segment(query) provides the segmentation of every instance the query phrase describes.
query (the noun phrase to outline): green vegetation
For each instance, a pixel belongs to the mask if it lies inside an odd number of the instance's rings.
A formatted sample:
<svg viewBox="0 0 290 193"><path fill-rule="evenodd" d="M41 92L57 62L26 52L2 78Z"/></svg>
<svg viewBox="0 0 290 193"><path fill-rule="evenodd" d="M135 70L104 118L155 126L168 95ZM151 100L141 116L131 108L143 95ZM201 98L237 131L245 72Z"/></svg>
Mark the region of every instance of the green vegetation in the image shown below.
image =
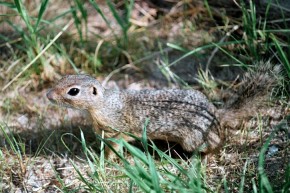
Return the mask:
<svg viewBox="0 0 290 193"><path fill-rule="evenodd" d="M262 18L258 13L254 2L242 3L236 8L239 16L232 16L212 6L205 0L194 6L186 1L181 1L170 11L163 8L150 7L147 3L139 4L133 0L117 1L108 0L102 1L88 1L76 0L63 3L53 0L42 0L35 4L18 0L12 2L0 2L3 12L0 16L0 53L0 82L2 93L0 97L0 125L1 129L0 146L0 192L15 191L17 187L24 192L32 191L27 186L42 187L45 191L76 192L153 192L259 192L264 193L281 192L285 193L290 191L290 173L289 154L289 116L283 120L279 120L276 127L269 136L261 135L252 149L243 149L226 143L217 158L202 157L194 152L192 158L185 159L182 154L178 159L171 155L169 147L167 152L159 149L155 142L148 141L144 131L143 137L137 140L142 145L141 149L123 140L114 140L124 149L120 152L116 152L119 161L105 160L103 151L106 144L99 136L89 139L93 135L85 133L85 128L80 126L73 132L65 117L62 123L69 129L63 132L51 132L51 128L47 128L43 120L48 114L48 107L37 107L25 102L21 93L34 92L36 97L61 75L72 73L87 73L103 77L110 72L105 81L117 74L123 77L136 75L149 76L159 70L157 77L175 85L189 88L194 81L217 104L223 103L217 93L232 87L239 73L233 74L233 78L218 78L212 69L230 69L239 67L246 71L257 61L269 61L283 64L285 79L275 102L286 105L289 113L289 83L290 73L289 18L285 17L278 20L271 21L271 4L267 6ZM278 178L270 178L266 165L269 148L277 133L283 131L286 139L284 153L279 159ZM36 122L33 129L38 128L41 136L39 141L21 134L7 123L20 113ZM45 167L53 171L54 181L47 185L39 183L32 186L30 181L25 180L41 162L46 162ZM202 67L191 76L192 82L188 82L174 67L179 64L189 62L193 65ZM266 130L262 122L254 128L261 133ZM236 163L225 161L227 156L232 156ZM101 144L96 144L96 138L100 139ZM119 73L127 70L127 75ZM34 103L42 103L38 98ZM70 173L62 174L62 170ZM217 68L214 63L220 63ZM188 74L193 69L188 68Z"/></svg>

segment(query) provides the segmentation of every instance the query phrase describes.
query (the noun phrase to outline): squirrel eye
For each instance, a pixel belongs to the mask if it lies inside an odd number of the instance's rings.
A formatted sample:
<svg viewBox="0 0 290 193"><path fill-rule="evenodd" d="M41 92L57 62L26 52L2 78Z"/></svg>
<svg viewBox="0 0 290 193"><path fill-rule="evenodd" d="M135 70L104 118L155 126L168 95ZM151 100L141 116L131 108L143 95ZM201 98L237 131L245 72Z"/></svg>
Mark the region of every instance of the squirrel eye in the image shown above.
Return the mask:
<svg viewBox="0 0 290 193"><path fill-rule="evenodd" d="M76 96L79 92L80 90L77 88L72 88L68 91L67 95L68 94L72 96Z"/></svg>
<svg viewBox="0 0 290 193"><path fill-rule="evenodd" d="M97 95L97 90L94 86L93 88L93 94L96 95Z"/></svg>

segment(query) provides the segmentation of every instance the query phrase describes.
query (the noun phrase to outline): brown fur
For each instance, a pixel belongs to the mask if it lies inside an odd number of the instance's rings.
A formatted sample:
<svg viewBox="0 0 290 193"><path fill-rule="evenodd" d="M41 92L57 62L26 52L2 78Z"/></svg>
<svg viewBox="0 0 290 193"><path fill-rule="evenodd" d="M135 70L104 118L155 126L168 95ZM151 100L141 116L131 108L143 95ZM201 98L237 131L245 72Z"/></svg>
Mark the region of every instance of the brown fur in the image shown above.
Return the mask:
<svg viewBox="0 0 290 193"><path fill-rule="evenodd" d="M108 90L104 89L96 79L87 75L69 75L62 78L47 94L48 99L57 104L89 111L96 131L99 135L103 129L105 132L105 138L123 138L127 141L134 140L122 132L128 132L140 138L147 118L149 122L146 127L148 138L166 140L179 143L186 151L198 150L206 153L211 152L219 148L222 143L224 138L224 134L220 129L226 127L235 128L239 127L243 119L250 115L254 115L259 109L253 109L249 110L249 105L254 104L250 101L259 101L266 96L268 91L276 84L275 78L269 74L277 74L279 70L271 71L269 66L266 66L264 70L260 70L260 74L248 74L242 83L236 97L226 105L223 109L217 110L213 104L200 92L196 90L158 90L126 91ZM73 88L79 89L79 93L72 97L68 92ZM111 156L111 152L107 151L107 156ZM110 143L115 148L117 148L116 144ZM249 104L244 107L245 103Z"/></svg>

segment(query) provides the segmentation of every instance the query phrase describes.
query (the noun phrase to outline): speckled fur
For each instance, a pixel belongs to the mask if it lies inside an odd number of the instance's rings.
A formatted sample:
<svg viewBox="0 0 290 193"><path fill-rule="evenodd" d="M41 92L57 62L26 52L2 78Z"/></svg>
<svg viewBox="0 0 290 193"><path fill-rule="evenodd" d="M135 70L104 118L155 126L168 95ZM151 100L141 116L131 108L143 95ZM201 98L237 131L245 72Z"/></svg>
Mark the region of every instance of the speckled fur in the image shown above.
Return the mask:
<svg viewBox="0 0 290 193"><path fill-rule="evenodd" d="M216 109L201 92L194 90L160 90L122 91L108 90L104 89L96 79L86 75L69 75L62 78L55 87L47 93L47 97L53 102L59 105L76 108L88 111L92 117L96 131L100 134L101 130L105 130L106 137L114 137L116 138L123 137L128 141L133 140L121 133L128 132L140 137L147 118L149 122L146 128L149 139L158 139L171 141L180 143L183 148L187 151L192 151L202 146L201 151L208 152L217 148L221 143L222 136L219 132L219 124L215 117L215 113ZM72 88L80 88L80 93L76 96L71 96L66 93ZM92 94L95 86L97 94Z"/></svg>
<svg viewBox="0 0 290 193"><path fill-rule="evenodd" d="M219 148L223 141L224 137L221 127L238 128L245 117L252 116L259 110L249 106L254 104L250 102L260 100L277 82L274 76L279 73L278 67L272 68L267 64L259 70L261 73L251 74L246 74L236 97L221 109L217 110L213 104L200 92L196 90L152 90L132 91L128 90L122 91L104 89L96 79L87 75L69 75L62 78L55 87L47 93L47 97L53 102L59 105L76 108L88 111L92 117L96 132L100 134L103 129L105 132L105 138L123 138L127 141L134 140L130 137L122 133L128 132L140 137L147 119L150 121L146 127L149 139L157 139L166 140L179 143L186 151L191 151L198 150L206 153L211 152ZM68 91L72 88L77 88L81 91L75 96L69 96ZM110 143L114 148L118 149L117 144ZM110 157L111 152L109 150L106 154Z"/></svg>

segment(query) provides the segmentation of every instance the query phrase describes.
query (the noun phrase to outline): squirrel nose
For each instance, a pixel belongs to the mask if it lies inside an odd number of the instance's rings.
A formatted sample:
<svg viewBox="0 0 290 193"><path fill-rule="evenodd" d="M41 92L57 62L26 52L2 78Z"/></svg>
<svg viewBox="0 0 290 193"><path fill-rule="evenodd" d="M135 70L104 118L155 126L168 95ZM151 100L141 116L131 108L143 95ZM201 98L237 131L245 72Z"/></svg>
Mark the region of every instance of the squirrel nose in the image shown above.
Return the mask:
<svg viewBox="0 0 290 193"><path fill-rule="evenodd" d="M47 97L50 101L54 101L54 97L53 96L54 94L53 89L50 89L47 93L46 95Z"/></svg>

